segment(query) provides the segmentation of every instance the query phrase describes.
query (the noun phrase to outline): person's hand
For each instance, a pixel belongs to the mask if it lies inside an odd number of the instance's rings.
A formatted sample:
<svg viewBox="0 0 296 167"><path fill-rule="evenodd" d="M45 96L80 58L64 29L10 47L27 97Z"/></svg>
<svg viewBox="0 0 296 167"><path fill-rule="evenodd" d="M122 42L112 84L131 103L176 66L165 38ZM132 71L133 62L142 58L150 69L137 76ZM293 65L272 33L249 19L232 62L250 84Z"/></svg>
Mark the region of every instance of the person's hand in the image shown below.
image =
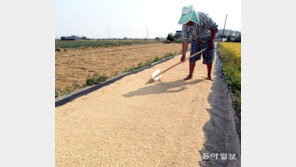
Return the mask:
<svg viewBox="0 0 296 167"><path fill-rule="evenodd" d="M208 49L213 49L213 41L211 41L208 46Z"/></svg>
<svg viewBox="0 0 296 167"><path fill-rule="evenodd" d="M183 62L185 62L185 56L182 56L180 61Z"/></svg>

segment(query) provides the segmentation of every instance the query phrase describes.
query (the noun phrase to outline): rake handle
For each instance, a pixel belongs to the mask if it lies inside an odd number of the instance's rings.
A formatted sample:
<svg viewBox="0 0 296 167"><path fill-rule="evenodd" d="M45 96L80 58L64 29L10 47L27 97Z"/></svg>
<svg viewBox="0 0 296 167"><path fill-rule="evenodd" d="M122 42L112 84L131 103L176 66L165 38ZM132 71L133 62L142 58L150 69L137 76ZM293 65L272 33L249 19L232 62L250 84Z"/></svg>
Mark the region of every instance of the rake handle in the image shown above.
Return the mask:
<svg viewBox="0 0 296 167"><path fill-rule="evenodd" d="M174 67L182 63L184 63L181 61L173 65L167 69L161 72L157 75L154 77L156 77L164 73ZM205 48L196 53L190 56L184 60L184 62L191 58L197 55L197 54L201 54L200 53L205 51L207 48Z"/></svg>

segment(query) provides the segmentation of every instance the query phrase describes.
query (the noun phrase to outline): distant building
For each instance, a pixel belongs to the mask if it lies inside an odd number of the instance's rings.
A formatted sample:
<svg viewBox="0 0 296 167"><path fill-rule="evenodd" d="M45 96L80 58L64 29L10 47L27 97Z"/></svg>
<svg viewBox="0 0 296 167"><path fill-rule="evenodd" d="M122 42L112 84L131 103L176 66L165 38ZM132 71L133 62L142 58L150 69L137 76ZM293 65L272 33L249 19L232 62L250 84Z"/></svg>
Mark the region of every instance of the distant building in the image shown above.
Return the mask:
<svg viewBox="0 0 296 167"><path fill-rule="evenodd" d="M220 40L224 41L227 41L227 38L230 34L230 39L232 40L236 40L234 39L242 34L241 33L240 31L234 31L226 29L224 31L224 35L223 40L222 39L223 29L222 29L218 30L218 31L215 36L215 41L222 41ZM182 38L182 31L178 30L177 30L175 34L178 38ZM189 34L190 38L191 40L191 34Z"/></svg>
<svg viewBox="0 0 296 167"><path fill-rule="evenodd" d="M67 36L69 37L65 36L63 36L62 35L61 40L77 40L80 38L77 36L71 35L73 36Z"/></svg>
<svg viewBox="0 0 296 167"><path fill-rule="evenodd" d="M241 32L239 31L234 31L226 29L224 31L224 35L223 33L223 29L220 30L219 29L215 36L215 41L232 41L236 41L236 37L237 39L241 34ZM229 40L226 39L229 38ZM223 37L223 40L222 39Z"/></svg>
<svg viewBox="0 0 296 167"><path fill-rule="evenodd" d="M230 35L233 37L236 37L241 35L242 34L238 31L232 31Z"/></svg>
<svg viewBox="0 0 296 167"><path fill-rule="evenodd" d="M217 41L222 42L220 41L225 42L227 41L227 38L223 38L223 39L220 37L216 37L215 36L214 41Z"/></svg>
<svg viewBox="0 0 296 167"><path fill-rule="evenodd" d="M182 31L178 30L177 32L176 30L176 35L178 38L182 38Z"/></svg>
<svg viewBox="0 0 296 167"><path fill-rule="evenodd" d="M84 36L81 37L72 35L73 36L63 36L59 39L64 40L90 40Z"/></svg>
<svg viewBox="0 0 296 167"><path fill-rule="evenodd" d="M178 38L181 39L182 37L182 31L178 30L177 30L175 34L175 36L176 34ZM192 35L191 37L191 32L189 35L189 39L191 39Z"/></svg>
<svg viewBox="0 0 296 167"><path fill-rule="evenodd" d="M234 31L226 29L224 31L224 37L228 37L229 35L235 37L240 36L241 32L237 31ZM221 37L223 34L223 29L219 29L221 30L218 30L217 34L216 32L216 37Z"/></svg>
<svg viewBox="0 0 296 167"><path fill-rule="evenodd" d="M165 37L155 37L155 40L165 40L167 38Z"/></svg>

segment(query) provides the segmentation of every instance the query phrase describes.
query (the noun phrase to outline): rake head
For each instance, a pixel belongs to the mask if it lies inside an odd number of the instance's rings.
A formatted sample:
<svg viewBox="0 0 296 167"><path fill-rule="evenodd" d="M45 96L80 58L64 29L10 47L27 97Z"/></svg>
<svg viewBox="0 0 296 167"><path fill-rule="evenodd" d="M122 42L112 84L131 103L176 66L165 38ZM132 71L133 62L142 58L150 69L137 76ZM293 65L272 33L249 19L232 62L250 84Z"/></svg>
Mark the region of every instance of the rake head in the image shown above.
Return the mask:
<svg viewBox="0 0 296 167"><path fill-rule="evenodd" d="M152 78L154 81L157 81L163 76L158 74L160 74L160 69L157 70L151 74Z"/></svg>

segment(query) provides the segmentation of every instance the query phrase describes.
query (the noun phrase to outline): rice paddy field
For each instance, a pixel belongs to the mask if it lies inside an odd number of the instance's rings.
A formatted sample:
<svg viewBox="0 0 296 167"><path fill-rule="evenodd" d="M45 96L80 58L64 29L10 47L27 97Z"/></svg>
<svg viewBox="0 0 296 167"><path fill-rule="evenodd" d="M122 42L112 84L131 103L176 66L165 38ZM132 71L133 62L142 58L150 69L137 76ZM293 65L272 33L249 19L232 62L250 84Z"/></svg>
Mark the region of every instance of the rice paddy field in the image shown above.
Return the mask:
<svg viewBox="0 0 296 167"><path fill-rule="evenodd" d="M240 120L241 114L241 43L233 42L219 42L218 45L219 48L219 52L222 58L224 74L232 93L234 102L235 108L238 113Z"/></svg>
<svg viewBox="0 0 296 167"><path fill-rule="evenodd" d="M235 63L241 65L241 43L235 42L221 42L219 43L222 48L226 50L233 56L235 57L237 62Z"/></svg>
<svg viewBox="0 0 296 167"><path fill-rule="evenodd" d="M120 39L115 40L109 39L101 39L99 40L82 40L70 41L66 41L56 40L55 43L55 48L58 49L76 48L95 47L106 47L119 46L123 46L137 44L150 44L159 43L163 42L163 40L159 40L147 39L148 40L142 39L126 39L128 40Z"/></svg>
<svg viewBox="0 0 296 167"><path fill-rule="evenodd" d="M56 41L55 62L55 97L60 96L89 85L97 84L117 75L143 67L167 57L181 52L182 48L181 44L177 43L164 44L156 40L104 40L100 41Z"/></svg>

